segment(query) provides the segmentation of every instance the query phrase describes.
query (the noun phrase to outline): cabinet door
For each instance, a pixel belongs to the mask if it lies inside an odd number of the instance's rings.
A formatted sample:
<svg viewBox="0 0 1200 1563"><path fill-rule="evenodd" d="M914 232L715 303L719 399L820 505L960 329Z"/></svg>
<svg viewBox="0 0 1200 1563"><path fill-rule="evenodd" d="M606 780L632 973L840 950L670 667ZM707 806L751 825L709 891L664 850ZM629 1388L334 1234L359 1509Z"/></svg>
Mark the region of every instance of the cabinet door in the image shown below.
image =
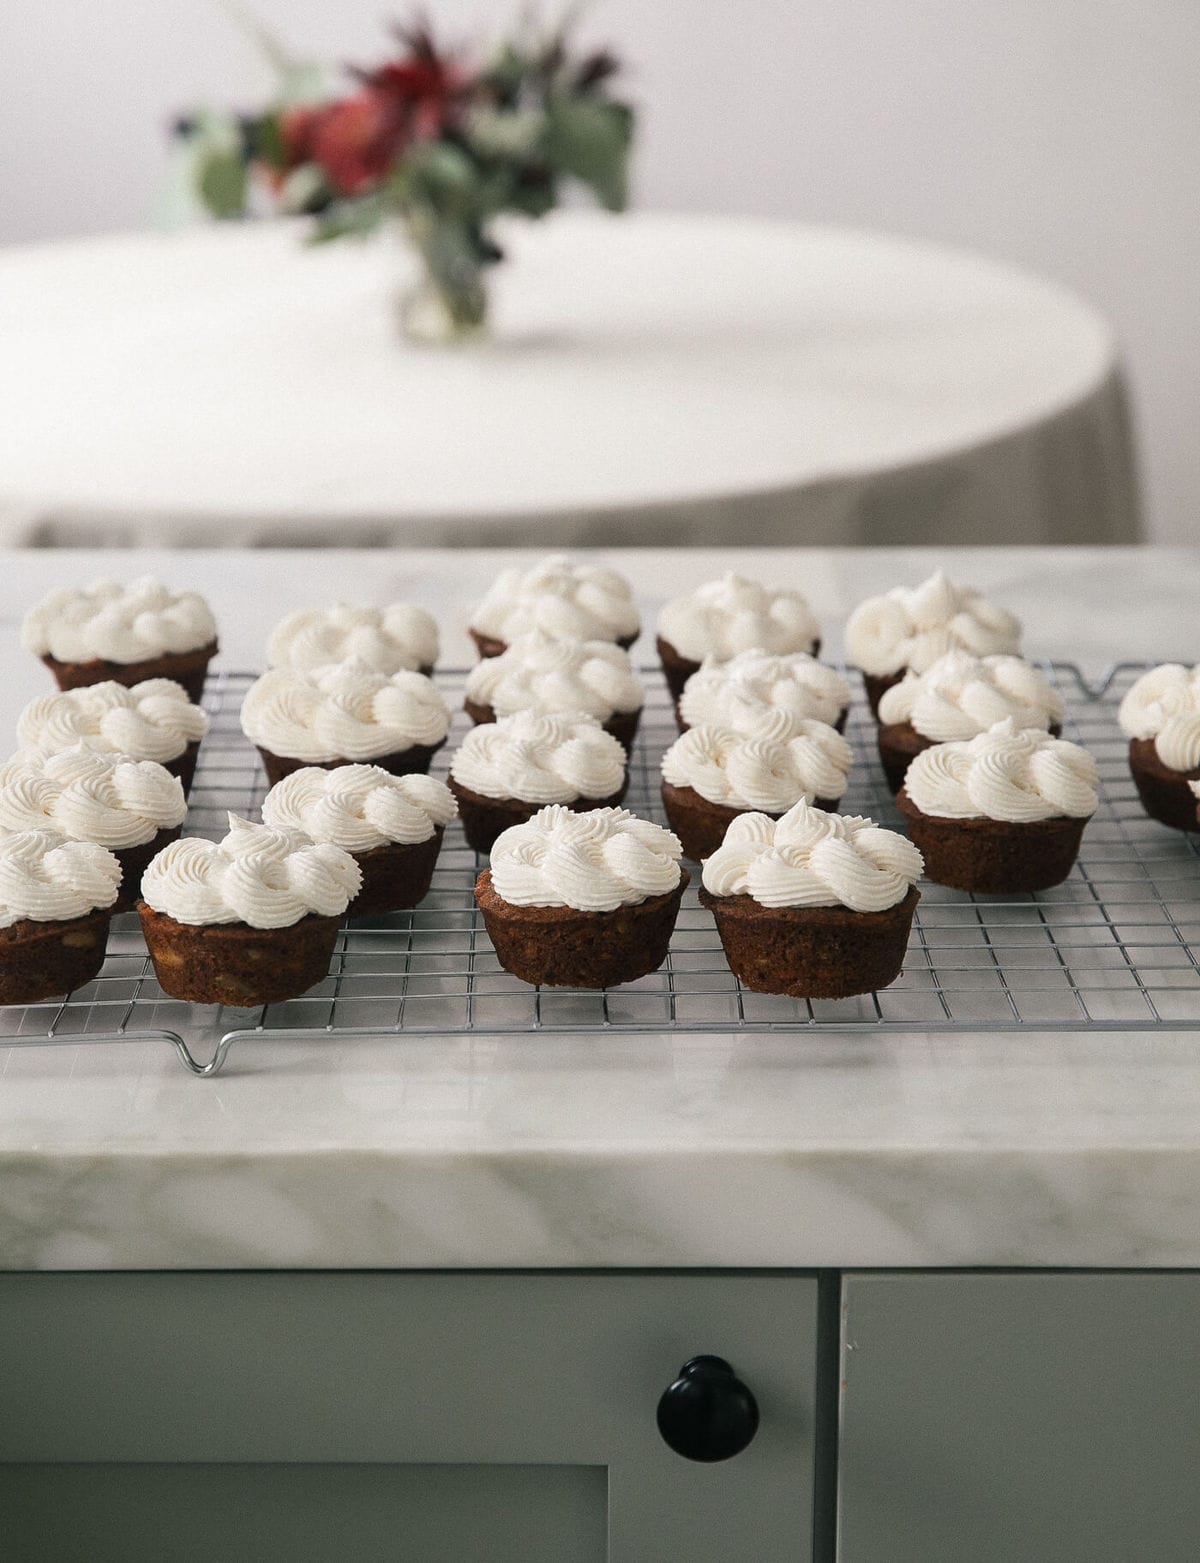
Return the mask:
<svg viewBox="0 0 1200 1563"><path fill-rule="evenodd" d="M1200 1275L1022 1275L849 1276L844 1286L842 1424L839 1467L840 1556L844 1563L1184 1563L1200 1559Z"/></svg>
<svg viewBox="0 0 1200 1563"><path fill-rule="evenodd" d="M754 1557L758 1563L810 1558L816 1284L806 1278L607 1274L175 1273L170 1274L0 1275L0 1509L4 1555L29 1563L253 1558L258 1563L420 1558L423 1563L593 1563ZM762 1425L746 1451L721 1465L692 1464L670 1451L656 1430L656 1402L685 1359L704 1352L726 1357L758 1397Z"/></svg>

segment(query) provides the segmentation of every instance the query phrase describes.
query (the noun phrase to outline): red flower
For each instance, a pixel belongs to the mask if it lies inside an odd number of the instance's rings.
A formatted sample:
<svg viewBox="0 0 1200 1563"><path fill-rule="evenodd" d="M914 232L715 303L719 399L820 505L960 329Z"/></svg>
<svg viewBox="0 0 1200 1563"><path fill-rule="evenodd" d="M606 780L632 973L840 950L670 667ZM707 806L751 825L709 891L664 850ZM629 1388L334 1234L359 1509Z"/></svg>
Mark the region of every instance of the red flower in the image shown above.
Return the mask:
<svg viewBox="0 0 1200 1563"><path fill-rule="evenodd" d="M337 191L346 196L358 195L379 182L388 171L405 139L405 125L392 100L378 91L367 89L357 95L331 104L318 111L310 132L311 157L322 167Z"/></svg>
<svg viewBox="0 0 1200 1563"><path fill-rule="evenodd" d="M317 105L302 105L286 109L280 114L278 122L283 161L281 171L285 173L315 159L313 143L314 131L323 111L322 107Z"/></svg>

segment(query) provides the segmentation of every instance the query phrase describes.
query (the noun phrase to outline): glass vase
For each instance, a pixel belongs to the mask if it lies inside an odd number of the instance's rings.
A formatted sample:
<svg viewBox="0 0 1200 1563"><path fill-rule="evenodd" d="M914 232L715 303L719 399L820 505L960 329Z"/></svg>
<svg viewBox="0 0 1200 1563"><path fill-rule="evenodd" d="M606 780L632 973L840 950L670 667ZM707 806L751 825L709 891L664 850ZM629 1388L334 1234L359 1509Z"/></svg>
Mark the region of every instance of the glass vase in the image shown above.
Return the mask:
<svg viewBox="0 0 1200 1563"><path fill-rule="evenodd" d="M488 296L481 265L472 257L458 229L426 219L409 219L405 226L406 241L416 263L416 275L400 294L399 316L402 332L409 341L426 346L446 346L476 341L486 336L488 321Z"/></svg>

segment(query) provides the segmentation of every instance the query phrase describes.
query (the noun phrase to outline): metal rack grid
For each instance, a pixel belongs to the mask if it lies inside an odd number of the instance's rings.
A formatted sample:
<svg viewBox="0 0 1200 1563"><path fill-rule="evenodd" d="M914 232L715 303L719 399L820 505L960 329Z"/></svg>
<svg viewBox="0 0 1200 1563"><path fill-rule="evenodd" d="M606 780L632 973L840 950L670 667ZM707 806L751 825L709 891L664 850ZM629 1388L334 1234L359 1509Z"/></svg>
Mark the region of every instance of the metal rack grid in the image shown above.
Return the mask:
<svg viewBox="0 0 1200 1563"><path fill-rule="evenodd" d="M216 1074L235 1041L257 1036L381 1035L410 1033L626 1030L741 1031L793 1028L997 1030L1033 1024L1063 1029L1200 1025L1200 838L1168 830L1144 816L1129 776L1115 706L1142 667L1122 663L1093 687L1071 665L1046 665L1068 702L1065 735L1087 746L1098 759L1102 780L1100 809L1085 831L1080 859L1067 882L1050 892L1002 897L971 895L924 883L903 975L887 990L847 1001L804 1001L743 991L726 964L711 916L698 904L694 871L664 968L651 976L603 993L530 988L500 968L471 897L479 862L454 824L448 831L430 894L417 910L353 923L341 931L328 978L299 999L255 1010L192 1006L167 998L156 983L135 915L116 918L101 976L66 999L0 1009L0 1045L163 1040L198 1075ZM205 699L213 727L202 747L186 828L188 834L222 836L227 810L255 815L266 787L256 753L240 733L238 715L250 674L225 673L212 681ZM669 696L657 669L646 669L647 704L633 754L627 808L661 821L658 760L676 734ZM874 725L866 706L856 701L846 728L856 762L842 808L901 827L875 752ZM468 723L462 712L432 771L444 776L449 755ZM461 701L462 672L446 671L437 678L453 707Z"/></svg>

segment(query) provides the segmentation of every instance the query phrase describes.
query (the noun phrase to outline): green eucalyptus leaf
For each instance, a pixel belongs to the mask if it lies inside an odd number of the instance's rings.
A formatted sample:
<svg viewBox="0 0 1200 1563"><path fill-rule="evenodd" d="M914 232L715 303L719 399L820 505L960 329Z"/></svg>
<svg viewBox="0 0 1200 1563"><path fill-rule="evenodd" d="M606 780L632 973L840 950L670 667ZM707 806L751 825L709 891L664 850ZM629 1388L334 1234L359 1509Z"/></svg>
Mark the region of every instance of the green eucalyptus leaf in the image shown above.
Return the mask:
<svg viewBox="0 0 1200 1563"><path fill-rule="evenodd" d="M377 192L354 200L336 202L320 215L309 238L309 243L318 244L349 236L366 237L379 226L387 214L385 203Z"/></svg>
<svg viewBox="0 0 1200 1563"><path fill-rule="evenodd" d="M547 103L547 129L544 145L546 158L553 167L587 185L605 208L618 211L626 205L628 193L627 171L633 126L633 113L628 106L591 97L562 94L554 96Z"/></svg>
<svg viewBox="0 0 1200 1563"><path fill-rule="evenodd" d="M211 214L220 219L232 219L244 214L247 190L247 170L239 152L211 151L203 158L198 171L198 187L201 198Z"/></svg>

